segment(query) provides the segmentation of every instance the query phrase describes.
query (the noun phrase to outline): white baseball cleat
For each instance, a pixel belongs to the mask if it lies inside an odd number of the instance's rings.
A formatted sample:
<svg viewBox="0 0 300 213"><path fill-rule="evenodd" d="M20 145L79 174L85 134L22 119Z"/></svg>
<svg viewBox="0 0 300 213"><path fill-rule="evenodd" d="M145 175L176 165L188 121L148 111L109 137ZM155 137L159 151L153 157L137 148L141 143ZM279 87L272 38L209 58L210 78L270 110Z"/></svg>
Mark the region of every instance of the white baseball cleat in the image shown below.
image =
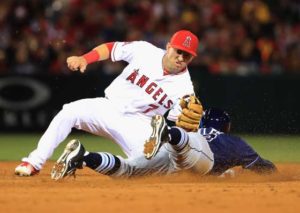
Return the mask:
<svg viewBox="0 0 300 213"><path fill-rule="evenodd" d="M67 176L75 175L75 172L77 168L81 169L82 167L83 162L83 158L85 151L85 149L79 140L73 139L67 144L62 155L59 158L56 163L53 167L51 171L51 178L54 180L58 180L63 178Z"/></svg>
<svg viewBox="0 0 300 213"><path fill-rule="evenodd" d="M149 160L154 157L157 153L162 144L168 142L169 138L168 133L168 128L166 123L164 117L159 115L156 115L152 117L151 124L153 131L152 129L152 133L149 139L147 140L146 141L144 145L144 154L145 158Z"/></svg>
<svg viewBox="0 0 300 213"><path fill-rule="evenodd" d="M38 170L31 165L31 164L27 162L23 162L15 168L15 175L22 176L31 176L35 175L39 173L39 170Z"/></svg>

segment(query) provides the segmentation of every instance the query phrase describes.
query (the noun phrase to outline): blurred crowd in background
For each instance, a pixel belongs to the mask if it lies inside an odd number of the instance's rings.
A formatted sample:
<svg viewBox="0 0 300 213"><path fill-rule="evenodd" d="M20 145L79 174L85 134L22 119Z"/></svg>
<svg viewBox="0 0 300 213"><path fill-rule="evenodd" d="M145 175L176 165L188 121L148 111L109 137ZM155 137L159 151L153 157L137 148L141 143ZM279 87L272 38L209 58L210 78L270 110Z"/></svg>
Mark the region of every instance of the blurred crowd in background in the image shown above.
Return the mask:
<svg viewBox="0 0 300 213"><path fill-rule="evenodd" d="M201 71L215 74L260 75L300 74L300 0L148 0L0 0L0 73L20 73L24 74L45 73L66 75L70 73L67 68L65 62L67 57L74 54L79 55L104 42L119 41L146 40L160 47L164 48L170 37L178 29L188 29L195 33L200 39L199 56L194 60L192 65ZM101 66L105 66L107 72L120 72L120 66L105 61Z"/></svg>

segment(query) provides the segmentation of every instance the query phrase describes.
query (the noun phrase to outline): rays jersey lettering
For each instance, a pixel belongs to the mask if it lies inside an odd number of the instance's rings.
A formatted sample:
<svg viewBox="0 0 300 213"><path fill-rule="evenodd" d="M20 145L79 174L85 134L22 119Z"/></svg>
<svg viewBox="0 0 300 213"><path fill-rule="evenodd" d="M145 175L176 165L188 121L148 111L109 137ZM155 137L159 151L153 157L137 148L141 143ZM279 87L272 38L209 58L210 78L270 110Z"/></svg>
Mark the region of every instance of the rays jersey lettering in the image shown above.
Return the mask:
<svg viewBox="0 0 300 213"><path fill-rule="evenodd" d="M168 96L161 87L158 86L157 83L153 82L154 81L149 80L150 78L143 74L144 75L139 75L138 70L139 72L139 69L135 69L126 79L128 81L138 86L143 89L144 89L145 93L149 95L155 101L161 106L162 106L166 109L170 109L173 104L173 101L168 98ZM153 104L150 104L149 108L142 113L146 113L154 109L160 107Z"/></svg>
<svg viewBox="0 0 300 213"><path fill-rule="evenodd" d="M222 132L221 132L213 128L200 128L198 131L201 135L205 137L208 142L210 142L214 140L214 139L218 137L218 135L220 135L224 133Z"/></svg>

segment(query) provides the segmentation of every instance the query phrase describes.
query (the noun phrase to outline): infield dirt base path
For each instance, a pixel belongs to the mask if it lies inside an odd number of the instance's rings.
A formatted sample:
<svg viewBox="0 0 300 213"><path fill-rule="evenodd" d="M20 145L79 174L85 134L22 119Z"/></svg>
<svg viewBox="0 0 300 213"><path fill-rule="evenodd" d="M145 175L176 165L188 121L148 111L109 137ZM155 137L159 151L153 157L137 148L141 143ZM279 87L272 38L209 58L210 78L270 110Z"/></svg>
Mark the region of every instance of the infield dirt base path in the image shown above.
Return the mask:
<svg viewBox="0 0 300 213"><path fill-rule="evenodd" d="M18 162L0 162L0 211L5 213L14 212L35 212L44 213L49 212L53 213L60 212L84 213L93 212L116 212L120 213L145 212L158 213L162 212L179 213L207 212L254 213L260 212L267 213L295 213L300 212L300 164L282 164L278 165L280 173L275 175L267 176L258 176L249 172L241 172L234 178L200 177L189 174L178 174L165 177L156 177L138 178L127 180L113 179L96 173L89 169L78 170L76 179L70 178L59 181L52 181L49 175L53 162L48 163L38 176L30 177L18 177L13 174L14 169ZM239 167L235 171L240 172Z"/></svg>

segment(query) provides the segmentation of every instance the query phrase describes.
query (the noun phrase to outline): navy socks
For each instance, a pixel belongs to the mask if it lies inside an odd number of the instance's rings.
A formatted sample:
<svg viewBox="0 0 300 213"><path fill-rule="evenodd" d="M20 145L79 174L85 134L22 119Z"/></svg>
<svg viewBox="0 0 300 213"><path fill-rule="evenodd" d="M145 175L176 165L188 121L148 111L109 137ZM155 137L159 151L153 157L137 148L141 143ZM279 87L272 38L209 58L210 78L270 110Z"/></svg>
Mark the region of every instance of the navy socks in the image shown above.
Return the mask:
<svg viewBox="0 0 300 213"><path fill-rule="evenodd" d="M120 159L116 156L109 153L102 152L96 153L91 152L84 156L83 160L86 166L102 174L109 175L113 174L114 173L120 168L121 164L121 163Z"/></svg>

